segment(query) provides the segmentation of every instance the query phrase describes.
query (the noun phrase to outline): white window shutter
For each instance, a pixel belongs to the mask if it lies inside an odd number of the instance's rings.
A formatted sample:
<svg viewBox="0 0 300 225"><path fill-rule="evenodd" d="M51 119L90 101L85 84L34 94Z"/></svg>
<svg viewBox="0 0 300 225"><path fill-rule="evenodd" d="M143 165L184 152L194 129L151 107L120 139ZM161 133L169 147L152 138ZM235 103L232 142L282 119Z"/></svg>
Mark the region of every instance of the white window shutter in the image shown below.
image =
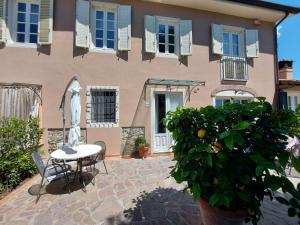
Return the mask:
<svg viewBox="0 0 300 225"><path fill-rule="evenodd" d="M5 0L0 0L0 43L2 42L6 42L6 5L7 1Z"/></svg>
<svg viewBox="0 0 300 225"><path fill-rule="evenodd" d="M212 25L212 51L214 54L223 55L223 29L221 25L213 24Z"/></svg>
<svg viewBox="0 0 300 225"><path fill-rule="evenodd" d="M258 30L246 30L245 34L246 38L246 56L249 58L254 58L259 57L259 47L258 34Z"/></svg>
<svg viewBox="0 0 300 225"><path fill-rule="evenodd" d="M144 20L145 32L145 52L150 53L156 53L156 20L155 16L152 16L146 15Z"/></svg>
<svg viewBox="0 0 300 225"><path fill-rule="evenodd" d="M118 50L121 51L126 51L131 50L131 6L124 5L120 5L118 8Z"/></svg>
<svg viewBox="0 0 300 225"><path fill-rule="evenodd" d="M40 13L39 28L39 32L38 43L41 45L48 45L52 43L52 39L53 21L53 0L40 0Z"/></svg>
<svg viewBox="0 0 300 225"><path fill-rule="evenodd" d="M184 56L187 55L192 55L192 21L190 20L181 20L180 23L180 54Z"/></svg>
<svg viewBox="0 0 300 225"><path fill-rule="evenodd" d="M89 36L90 28L89 30L90 16L90 2L87 0L77 0L76 3L76 39L75 43L77 47L88 48L89 48L90 38L89 40Z"/></svg>

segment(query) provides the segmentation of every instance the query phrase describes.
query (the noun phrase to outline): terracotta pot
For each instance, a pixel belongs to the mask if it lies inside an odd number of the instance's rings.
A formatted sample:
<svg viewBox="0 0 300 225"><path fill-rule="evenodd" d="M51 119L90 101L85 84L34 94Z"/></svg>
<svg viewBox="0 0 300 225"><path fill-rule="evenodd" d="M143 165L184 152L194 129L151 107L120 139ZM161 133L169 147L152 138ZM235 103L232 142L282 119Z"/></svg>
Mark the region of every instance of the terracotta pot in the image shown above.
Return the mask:
<svg viewBox="0 0 300 225"><path fill-rule="evenodd" d="M140 159L141 158L147 158L149 149L149 147L141 147L139 148L138 149Z"/></svg>
<svg viewBox="0 0 300 225"><path fill-rule="evenodd" d="M242 225L247 215L246 211L240 210L235 212L222 210L211 206L203 199L202 198L199 200L200 206L201 222L203 222L199 225Z"/></svg>
<svg viewBox="0 0 300 225"><path fill-rule="evenodd" d="M144 158L144 147L139 147L138 150L139 156L140 158Z"/></svg>
<svg viewBox="0 0 300 225"><path fill-rule="evenodd" d="M147 146L145 147L144 148L144 158L148 158L147 157L149 153L149 147Z"/></svg>

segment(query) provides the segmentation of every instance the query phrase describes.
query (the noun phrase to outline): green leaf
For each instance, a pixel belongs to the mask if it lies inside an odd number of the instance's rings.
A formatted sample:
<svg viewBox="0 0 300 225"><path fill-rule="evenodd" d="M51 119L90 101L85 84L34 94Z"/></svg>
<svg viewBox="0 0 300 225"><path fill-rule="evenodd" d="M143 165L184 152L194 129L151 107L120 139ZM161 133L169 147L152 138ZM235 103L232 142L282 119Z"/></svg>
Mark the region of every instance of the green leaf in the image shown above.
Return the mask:
<svg viewBox="0 0 300 225"><path fill-rule="evenodd" d="M285 198L281 197L275 197L276 200L282 204L287 205L289 205L288 199L287 201Z"/></svg>
<svg viewBox="0 0 300 225"><path fill-rule="evenodd" d="M224 141L226 146L229 150L232 150L234 146L234 143L233 136L231 133L229 136L225 137Z"/></svg>
<svg viewBox="0 0 300 225"><path fill-rule="evenodd" d="M209 204L214 207L219 201L221 197L221 194L217 193L213 194L209 199Z"/></svg>
<svg viewBox="0 0 300 225"><path fill-rule="evenodd" d="M282 166L283 167L285 168L288 162L288 160L290 153L286 151L282 152L281 152L279 156L279 161Z"/></svg>
<svg viewBox="0 0 300 225"><path fill-rule="evenodd" d="M240 122L232 128L235 130L242 130L247 129L250 125L250 123L246 121L242 121Z"/></svg>
<svg viewBox="0 0 300 225"><path fill-rule="evenodd" d="M229 197L225 195L222 195L221 201L225 207L229 208L230 206L231 200L233 200Z"/></svg>
<svg viewBox="0 0 300 225"><path fill-rule="evenodd" d="M264 167L262 166L257 166L256 169L256 175L257 177L261 176L264 170Z"/></svg>
<svg viewBox="0 0 300 225"><path fill-rule="evenodd" d="M300 173L300 157L296 158L297 157L292 156L292 164L294 168L295 168L298 173Z"/></svg>
<svg viewBox="0 0 300 225"><path fill-rule="evenodd" d="M220 134L219 138L222 139L223 139L231 134L231 132L229 131L224 131L224 132Z"/></svg>
<svg viewBox="0 0 300 225"><path fill-rule="evenodd" d="M267 162L261 155L255 154L257 155L254 155L250 156L251 159L258 164L263 165Z"/></svg>
<svg viewBox="0 0 300 225"><path fill-rule="evenodd" d="M200 185L198 183L194 183L191 189L192 195L193 193L193 198L194 200L198 200L201 196L202 191Z"/></svg>
<svg viewBox="0 0 300 225"><path fill-rule="evenodd" d="M296 209L294 208L289 208L288 210L288 214L290 217L294 217L297 213Z"/></svg>

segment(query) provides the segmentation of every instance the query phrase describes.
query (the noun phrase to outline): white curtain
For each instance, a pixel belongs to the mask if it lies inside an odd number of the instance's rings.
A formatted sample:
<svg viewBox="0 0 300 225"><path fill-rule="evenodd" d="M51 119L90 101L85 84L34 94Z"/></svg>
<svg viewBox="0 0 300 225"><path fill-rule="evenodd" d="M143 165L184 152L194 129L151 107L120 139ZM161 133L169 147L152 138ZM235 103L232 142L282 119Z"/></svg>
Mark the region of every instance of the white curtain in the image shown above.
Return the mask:
<svg viewBox="0 0 300 225"><path fill-rule="evenodd" d="M40 100L38 95L40 95L40 90L38 89L33 90L27 87L21 86L0 86L0 117L15 117L23 119L28 119L29 115L38 116L38 112L40 104Z"/></svg>

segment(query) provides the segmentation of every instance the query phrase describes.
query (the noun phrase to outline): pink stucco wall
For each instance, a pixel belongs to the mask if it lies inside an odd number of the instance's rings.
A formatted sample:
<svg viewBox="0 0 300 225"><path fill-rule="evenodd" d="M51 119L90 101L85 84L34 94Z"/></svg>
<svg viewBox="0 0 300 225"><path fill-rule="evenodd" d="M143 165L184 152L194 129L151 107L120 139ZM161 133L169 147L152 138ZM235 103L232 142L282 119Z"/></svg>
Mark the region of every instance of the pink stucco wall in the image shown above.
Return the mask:
<svg viewBox="0 0 300 225"><path fill-rule="evenodd" d="M75 0L55 0L53 42L50 48L34 49L25 48L7 47L0 49L0 82L17 82L43 84L42 93L43 100L42 113L42 127L47 128L58 128L62 126L61 113L58 108L66 84L73 75L78 74L83 88L81 93L82 99L82 126L86 127L85 117L86 85L115 86L120 86L120 128L88 128L88 143L101 139L107 142L107 155L120 155L120 137L121 127L134 126L146 126L146 137L150 139L150 107L144 107L142 90L145 80L149 78L159 78L201 80L206 82L205 87L200 87L198 93L192 95L188 105L203 106L214 103L211 94L214 89L221 86L219 57L211 54L211 44L210 25L214 23L244 27L249 29L256 28L251 20L209 12L173 6L137 1L112 1L122 4L132 4L132 49L126 54L122 54L119 58L116 54L86 53L80 49L74 47L75 7ZM193 55L181 61L177 59L165 58L154 58L150 60L147 54L143 54L144 15L154 15L174 17L193 20ZM259 28L260 57L252 60L248 66L249 74L249 81L244 85L255 90L259 96L266 96L271 103L274 99L274 58L273 25L264 21Z"/></svg>

